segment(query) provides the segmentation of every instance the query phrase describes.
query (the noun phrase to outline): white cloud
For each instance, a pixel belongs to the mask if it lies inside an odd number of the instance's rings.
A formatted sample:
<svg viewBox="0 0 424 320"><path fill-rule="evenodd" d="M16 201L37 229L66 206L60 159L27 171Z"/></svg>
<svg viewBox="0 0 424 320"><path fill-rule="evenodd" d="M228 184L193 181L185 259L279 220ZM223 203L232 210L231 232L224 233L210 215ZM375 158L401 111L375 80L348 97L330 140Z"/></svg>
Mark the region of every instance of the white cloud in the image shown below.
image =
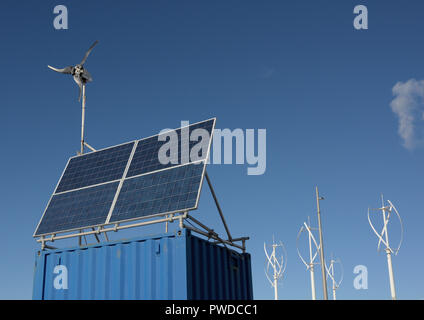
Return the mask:
<svg viewBox="0 0 424 320"><path fill-rule="evenodd" d="M424 80L419 80L411 79L406 82L398 82L392 89L393 94L395 97L390 104L392 111L397 115L399 122L398 132L403 141L404 148L411 150L417 147L424 146Z"/></svg>

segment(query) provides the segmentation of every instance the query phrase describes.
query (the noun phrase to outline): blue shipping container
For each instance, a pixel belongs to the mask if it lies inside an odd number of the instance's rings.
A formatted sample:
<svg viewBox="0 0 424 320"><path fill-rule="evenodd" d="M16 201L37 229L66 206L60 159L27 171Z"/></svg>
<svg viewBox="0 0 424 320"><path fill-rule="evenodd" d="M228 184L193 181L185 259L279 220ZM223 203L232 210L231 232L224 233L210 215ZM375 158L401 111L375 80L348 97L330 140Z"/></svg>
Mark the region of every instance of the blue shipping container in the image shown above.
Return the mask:
<svg viewBox="0 0 424 320"><path fill-rule="evenodd" d="M66 300L93 299L97 300L112 299L141 299L152 300L156 299L169 300L216 299L249 300L253 299L250 254L237 252L212 243L192 235L189 230L184 229L178 232L121 241L103 243L81 247L63 249L38 251L36 255L33 290L33 299L58 300Z"/></svg>

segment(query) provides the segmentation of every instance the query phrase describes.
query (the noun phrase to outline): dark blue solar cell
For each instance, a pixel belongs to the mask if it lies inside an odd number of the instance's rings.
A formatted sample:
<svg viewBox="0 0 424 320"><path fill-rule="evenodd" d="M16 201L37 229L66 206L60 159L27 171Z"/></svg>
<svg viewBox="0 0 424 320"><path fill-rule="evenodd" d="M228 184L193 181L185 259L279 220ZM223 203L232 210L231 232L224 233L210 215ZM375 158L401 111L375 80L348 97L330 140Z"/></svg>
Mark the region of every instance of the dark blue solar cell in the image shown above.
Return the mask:
<svg viewBox="0 0 424 320"><path fill-rule="evenodd" d="M88 186L121 179L123 174L133 147L134 143L133 142L87 154L71 158L59 184L55 192L57 193L84 187Z"/></svg>
<svg viewBox="0 0 424 320"><path fill-rule="evenodd" d="M37 229L35 235L40 235L93 226L105 223L107 217L118 186L119 182L115 182L77 190L54 195L53 196Z"/></svg>
<svg viewBox="0 0 424 320"><path fill-rule="evenodd" d="M124 182L114 209L111 217L110 222L115 222L159 214L195 209L197 205L197 200L201 183L203 177L204 161L200 163L193 163L182 166L127 179Z"/></svg>
<svg viewBox="0 0 424 320"><path fill-rule="evenodd" d="M159 150L164 144L168 144L166 148L172 144L170 137L165 141L160 141L159 137L167 134L158 135L148 138L139 141L126 177L130 177L158 170L168 168L190 162L207 159L206 158L209 148L209 144L212 134L215 122L215 119L211 119L206 121L191 125L186 129L188 140L184 139L181 139L182 129L176 129L175 132L178 138L173 145L177 144L178 156L175 160L166 164L162 164L159 160ZM200 149L196 159L187 159L184 163L182 157L182 150L189 150L187 155L189 158L192 148L201 141L191 141L189 138L195 129L203 129L207 131L209 138L206 142L206 149ZM171 153L167 155L171 158ZM186 147L188 143L188 148Z"/></svg>

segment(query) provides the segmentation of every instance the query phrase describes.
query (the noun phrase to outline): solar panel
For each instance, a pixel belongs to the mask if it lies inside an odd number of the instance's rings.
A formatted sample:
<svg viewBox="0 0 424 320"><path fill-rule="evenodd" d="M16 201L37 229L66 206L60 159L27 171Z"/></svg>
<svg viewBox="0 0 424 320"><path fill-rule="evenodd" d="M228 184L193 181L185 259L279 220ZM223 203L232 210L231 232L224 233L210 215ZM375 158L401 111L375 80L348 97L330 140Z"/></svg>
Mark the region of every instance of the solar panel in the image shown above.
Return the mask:
<svg viewBox="0 0 424 320"><path fill-rule="evenodd" d="M189 138L195 129L203 129L207 131L210 138L212 135L212 131L215 123L215 119L210 120L195 124L187 127L187 136L188 142L181 138L183 128L175 130L178 140L170 141L170 146L174 144L178 144L177 148L178 150L178 158L172 160L177 160L177 163L162 164L158 158L159 149L169 141L160 141L159 138L164 136L167 134L158 135L148 138L140 140L136 150L130 167L127 176L129 177L154 171L172 167L181 164L182 154L183 149L188 143L188 150L191 150L194 145L198 143L198 141L190 141ZM209 148L200 151L204 154L198 155L196 161L206 159ZM191 159L187 159L189 163Z"/></svg>
<svg viewBox="0 0 424 320"><path fill-rule="evenodd" d="M69 231L139 218L196 209L215 123L215 118L191 125L187 127L174 130L177 140L160 140L169 133L162 134L70 158L54 193L51 198L34 234L36 236ZM198 144L198 140L193 141L189 139L196 129L205 129L208 134L206 144L207 148L196 149L197 155L196 159L181 162L183 151L191 152L193 147ZM166 143L177 147L178 151L178 162L165 164L161 163L158 157L160 148Z"/></svg>
<svg viewBox="0 0 424 320"><path fill-rule="evenodd" d="M55 193L57 193L106 182L121 179L129 158L131 152L133 148L134 142L125 144L80 156L74 157L70 159Z"/></svg>
<svg viewBox="0 0 424 320"><path fill-rule="evenodd" d="M140 217L193 209L197 208L197 201L203 175L204 166L204 162L189 164L133 178L126 179L123 185L110 220L110 222L129 220Z"/></svg>
<svg viewBox="0 0 424 320"><path fill-rule="evenodd" d="M36 231L36 235L40 235L62 231L77 229L83 227L103 224L107 216L117 189L119 182L114 182L101 185L53 195L51 200Z"/></svg>

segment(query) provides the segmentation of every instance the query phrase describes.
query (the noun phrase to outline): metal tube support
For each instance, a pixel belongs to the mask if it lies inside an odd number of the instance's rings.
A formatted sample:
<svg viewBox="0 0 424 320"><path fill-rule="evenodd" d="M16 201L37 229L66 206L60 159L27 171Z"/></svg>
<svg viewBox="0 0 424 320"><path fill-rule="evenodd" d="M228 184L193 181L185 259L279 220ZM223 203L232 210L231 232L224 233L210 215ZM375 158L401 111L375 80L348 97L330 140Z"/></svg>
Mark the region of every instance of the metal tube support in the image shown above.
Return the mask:
<svg viewBox="0 0 424 320"><path fill-rule="evenodd" d="M312 300L316 300L316 296L315 283L314 269L314 265L312 262L310 265L310 274L311 284Z"/></svg>
<svg viewBox="0 0 424 320"><path fill-rule="evenodd" d="M334 276L334 262L336 262L332 259L331 258L330 268L329 273L330 271L332 282L332 286L333 300L336 300L336 284Z"/></svg>
<svg viewBox="0 0 424 320"><path fill-rule="evenodd" d="M393 265L392 267L391 251L389 245L389 241L387 229L386 230L385 234L386 246L386 250L388 267L390 286L391 296L392 300L396 300L396 293L394 280ZM386 215L386 210L384 204L384 200L383 195L381 195L382 207L383 225L385 229L388 223L388 218Z"/></svg>
<svg viewBox="0 0 424 320"><path fill-rule="evenodd" d="M396 300L397 299L396 294L395 286L393 269L392 265L391 252L389 248L386 248L387 258L389 275L390 283L391 296L392 300Z"/></svg>
<svg viewBox="0 0 424 320"><path fill-rule="evenodd" d="M314 271L314 264L313 262L314 258L312 248L312 235L311 233L310 220L308 216L308 229L309 243L310 263L309 265L310 271L311 286L312 300L316 300L315 280Z"/></svg>
<svg viewBox="0 0 424 320"><path fill-rule="evenodd" d="M209 187L213 197L219 213L228 237L228 241L229 239L231 242L232 238L230 232L224 217L223 213L219 204L215 193L208 175L205 169L205 176Z"/></svg>
<svg viewBox="0 0 424 320"><path fill-rule="evenodd" d="M82 235L80 235L78 238L78 245L81 246L82 246ZM79 230L80 234L81 234L82 234L83 230ZM53 235L52 238L53 239L54 239Z"/></svg>
<svg viewBox="0 0 424 320"><path fill-rule="evenodd" d="M333 286L333 300L336 300L336 289L334 283Z"/></svg>
<svg viewBox="0 0 424 320"><path fill-rule="evenodd" d="M94 236L98 244L99 242L100 244L100 238L99 240L98 234L95 233ZM95 231L95 229L96 228L92 227L92 230Z"/></svg>
<svg viewBox="0 0 424 320"><path fill-rule="evenodd" d="M193 222L197 224L204 229L211 235L214 236L218 236L218 235L213 229L209 228L202 223L201 222L190 215L188 215L188 219L192 220Z"/></svg>
<svg viewBox="0 0 424 320"><path fill-rule="evenodd" d="M85 104L86 100L85 93L85 84L83 84L82 87L82 115L81 132L81 154L85 153L84 152L84 132L85 114Z"/></svg>
<svg viewBox="0 0 424 320"><path fill-rule="evenodd" d="M188 215L188 214L187 210L185 213L184 211L184 214L179 216L178 218L179 220L179 228L182 229L184 228L184 222L183 224L184 219L186 219Z"/></svg>
<svg viewBox="0 0 424 320"><path fill-rule="evenodd" d="M319 197L318 187L316 185L316 194L317 206L318 224L319 228L320 246L320 256L321 266L322 276L323 290L323 294L324 300L328 300L328 295L326 278L325 263L324 254L323 235L322 230L321 217L319 201L323 199Z"/></svg>
<svg viewBox="0 0 424 320"><path fill-rule="evenodd" d="M97 150L84 141L84 145L90 149L90 150L94 152Z"/></svg>
<svg viewBox="0 0 424 320"><path fill-rule="evenodd" d="M277 269L274 265L274 290L275 300L278 300L278 278ZM276 247L278 245L273 244L273 250L272 257L276 257L275 253Z"/></svg>
<svg viewBox="0 0 424 320"><path fill-rule="evenodd" d="M44 245L44 248L47 249L53 250L58 249L56 247L48 245Z"/></svg>
<svg viewBox="0 0 424 320"><path fill-rule="evenodd" d="M278 282L277 280L274 275L274 288L275 300L278 300L278 290L277 288Z"/></svg>
<svg viewBox="0 0 424 320"><path fill-rule="evenodd" d="M208 233L197 228L187 225L183 225L184 228L191 230L202 235L206 237L211 238L217 241L217 243L222 243L223 245L227 245L232 246L239 249L244 251L245 249L245 248L241 246L227 240L222 239L217 236L213 235L211 235Z"/></svg>
<svg viewBox="0 0 424 320"><path fill-rule="evenodd" d="M35 240L38 242L45 242L50 241L52 242L56 240L66 239L75 237L79 237L80 239L85 236L90 235L115 231L116 232L120 230L125 229L142 226L154 224L161 223L168 221L172 221L178 219L180 220L180 227L182 224L182 222L187 216L186 212L184 215L181 215L176 218L172 217L173 218L166 218L150 221L140 222L128 225L119 225L119 223L115 223L113 227L107 228L102 227L102 228L98 230L84 231L82 229L76 234L67 234L59 236L51 235L48 239L44 236L40 239Z"/></svg>

